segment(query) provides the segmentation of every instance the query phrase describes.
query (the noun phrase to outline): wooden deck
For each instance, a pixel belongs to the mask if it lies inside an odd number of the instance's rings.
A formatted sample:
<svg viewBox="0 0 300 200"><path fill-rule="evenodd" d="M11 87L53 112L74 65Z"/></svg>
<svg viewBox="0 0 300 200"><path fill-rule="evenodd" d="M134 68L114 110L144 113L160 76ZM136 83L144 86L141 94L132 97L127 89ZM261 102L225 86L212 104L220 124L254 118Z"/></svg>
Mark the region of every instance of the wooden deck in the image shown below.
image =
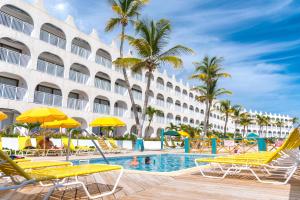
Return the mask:
<svg viewBox="0 0 300 200"><path fill-rule="evenodd" d="M123 200L148 200L152 199L169 200L179 199L190 200L206 199L221 200L231 200L235 199L252 200L256 200L260 199L265 200L300 200L300 176L296 175L290 183L286 185L281 185L261 184L249 177L245 176L233 177L222 180L210 179L202 177L199 173L191 173L174 177L167 176L143 174L139 173L125 172L122 178L117 192L113 195L100 199L105 200L125 199ZM38 186L28 186L18 191L0 191L0 199L27 200L41 200L48 189ZM113 182L117 175L116 173L106 173L99 175L87 176L82 178L83 181L89 183L88 188L90 192L95 193L104 192L110 189ZM67 199L87 199L82 189L78 188L71 188L67 190L55 191L50 200ZM109 183L107 184L99 184L101 183Z"/></svg>

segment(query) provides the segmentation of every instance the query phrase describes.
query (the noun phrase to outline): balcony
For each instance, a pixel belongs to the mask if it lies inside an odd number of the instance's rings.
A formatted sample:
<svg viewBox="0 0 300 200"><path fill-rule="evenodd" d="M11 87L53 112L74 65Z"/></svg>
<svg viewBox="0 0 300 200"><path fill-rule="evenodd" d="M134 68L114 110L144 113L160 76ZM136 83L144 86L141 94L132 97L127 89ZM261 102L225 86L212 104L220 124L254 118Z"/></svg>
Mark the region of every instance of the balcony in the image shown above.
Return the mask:
<svg viewBox="0 0 300 200"><path fill-rule="evenodd" d="M167 101L166 106L168 109L172 109L173 108L173 104L169 102L168 103Z"/></svg>
<svg viewBox="0 0 300 200"><path fill-rule="evenodd" d="M114 110L114 115L120 117L125 117L126 113L126 109L119 107L115 107Z"/></svg>
<svg viewBox="0 0 300 200"><path fill-rule="evenodd" d="M1 47L0 48L0 60L1 60L8 63L23 67L27 67L28 63L30 59L30 56L14 51Z"/></svg>
<svg viewBox="0 0 300 200"><path fill-rule="evenodd" d="M181 106L177 105L175 105L175 110L179 112L181 112Z"/></svg>
<svg viewBox="0 0 300 200"><path fill-rule="evenodd" d="M142 93L134 91L135 90L132 90L133 98L136 100L142 100Z"/></svg>
<svg viewBox="0 0 300 200"><path fill-rule="evenodd" d="M104 104L94 103L93 112L102 114L109 115L110 113L110 109L109 105Z"/></svg>
<svg viewBox="0 0 300 200"><path fill-rule="evenodd" d="M115 85L115 93L119 94L124 96L128 94L128 92L127 88L119 85Z"/></svg>
<svg viewBox="0 0 300 200"><path fill-rule="evenodd" d="M25 95L27 90L24 88L14 86L3 84L0 83L0 98L8 99L12 100L16 100L20 101L24 100Z"/></svg>
<svg viewBox="0 0 300 200"><path fill-rule="evenodd" d="M46 42L57 47L62 48L60 49L65 49L66 47L66 40L55 35L44 30L41 30L40 37L41 40Z"/></svg>
<svg viewBox="0 0 300 200"><path fill-rule="evenodd" d="M50 106L61 107L62 105L62 96L38 91L35 91L34 96L34 103L36 103Z"/></svg>
<svg viewBox="0 0 300 200"><path fill-rule="evenodd" d="M164 85L162 84L157 83L156 86L156 88L160 90L164 90Z"/></svg>
<svg viewBox="0 0 300 200"><path fill-rule="evenodd" d="M78 83L84 84L88 84L87 83L89 79L89 76L85 74L75 71L71 69L69 73L69 79Z"/></svg>
<svg viewBox="0 0 300 200"><path fill-rule="evenodd" d="M108 59L100 56L98 55L96 55L96 57L95 62L108 68L112 68L112 64L111 60Z"/></svg>
<svg viewBox="0 0 300 200"><path fill-rule="evenodd" d="M162 100L157 99L156 101L156 105L162 107L164 107L164 101Z"/></svg>
<svg viewBox="0 0 300 200"><path fill-rule="evenodd" d="M132 73L132 78L136 79L134 80L142 81L143 80L142 75L143 74L136 73Z"/></svg>
<svg viewBox="0 0 300 200"><path fill-rule="evenodd" d="M181 97L181 93L179 91L175 91L175 95L178 97Z"/></svg>
<svg viewBox="0 0 300 200"><path fill-rule="evenodd" d="M88 103L88 101L82 99L78 99L72 98L69 97L67 103L67 107L71 109L78 110L85 110Z"/></svg>
<svg viewBox="0 0 300 200"><path fill-rule="evenodd" d="M164 124L164 117L160 116L156 116L156 122L162 124Z"/></svg>
<svg viewBox="0 0 300 200"><path fill-rule="evenodd" d="M48 62L40 59L38 59L37 66L37 70L41 72L49 74L53 76L62 77L64 76L64 67Z"/></svg>
<svg viewBox="0 0 300 200"><path fill-rule="evenodd" d="M1 24L15 30L19 32L21 32L27 35L31 35L31 31L32 33L34 26L17 18L7 14L1 11L0 12L0 24Z"/></svg>
<svg viewBox="0 0 300 200"><path fill-rule="evenodd" d="M110 81L102 79L96 78L95 79L95 87L108 91L111 91L111 85Z"/></svg>
<svg viewBox="0 0 300 200"><path fill-rule="evenodd" d="M169 124L174 122L175 121L171 118L166 118L166 123Z"/></svg>
<svg viewBox="0 0 300 200"><path fill-rule="evenodd" d="M88 59L91 53L92 52L86 49L81 47L74 44L72 44L71 48L71 52L74 54L79 55L79 56L84 58L87 59Z"/></svg>

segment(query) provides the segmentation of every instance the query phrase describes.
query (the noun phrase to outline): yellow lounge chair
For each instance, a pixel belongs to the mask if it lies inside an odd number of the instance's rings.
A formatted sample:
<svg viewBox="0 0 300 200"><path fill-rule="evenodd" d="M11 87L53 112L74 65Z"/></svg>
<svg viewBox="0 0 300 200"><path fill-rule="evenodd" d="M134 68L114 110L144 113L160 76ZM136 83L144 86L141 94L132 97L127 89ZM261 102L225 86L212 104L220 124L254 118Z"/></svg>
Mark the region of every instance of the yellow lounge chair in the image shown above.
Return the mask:
<svg viewBox="0 0 300 200"><path fill-rule="evenodd" d="M122 152L118 149L115 149L108 146L103 137L99 137L97 140L99 145L101 149L102 150L106 153L119 153Z"/></svg>
<svg viewBox="0 0 300 200"><path fill-rule="evenodd" d="M35 155L41 153L43 153L43 150L34 148L31 149L27 147L33 147L30 136L18 136L18 140L19 154L27 156L30 155Z"/></svg>
<svg viewBox="0 0 300 200"><path fill-rule="evenodd" d="M73 166L55 167L40 169L35 169L28 171L23 170L20 166L8 157L4 152L0 150L0 169L6 176L10 176L12 178L14 185L5 187L1 185L0 190L4 190L17 189L21 188L29 184L34 184L41 181L52 181L53 184L44 199L49 199L49 198L56 188L76 185L82 186L85 192L89 199L94 199L103 197L114 193L117 187L121 177L123 173L123 166L98 164L88 165ZM78 180L78 176L82 176L89 175L102 172L114 171L116 170L120 170L119 175L111 191L96 195L91 195L88 191L84 183ZM60 180L67 178L71 178L74 177L74 181L68 182L60 182ZM23 177L24 181L18 181L17 177Z"/></svg>
<svg viewBox="0 0 300 200"><path fill-rule="evenodd" d="M62 156L64 154L65 150L66 149L47 149L46 148L45 153L46 156L51 155L58 155ZM38 148L40 148L39 143L44 140L45 137L43 136L37 136L36 139L36 143Z"/></svg>
<svg viewBox="0 0 300 200"><path fill-rule="evenodd" d="M108 141L112 149L117 151L121 151L125 152L126 151L127 153L127 149L122 148L118 146L116 142L113 138L109 138Z"/></svg>
<svg viewBox="0 0 300 200"><path fill-rule="evenodd" d="M11 150L3 150L2 137L0 135L0 150L2 150L2 151L8 153L6 154L11 155Z"/></svg>
<svg viewBox="0 0 300 200"><path fill-rule="evenodd" d="M293 153L296 151L296 155L300 145L300 133L299 129L294 129L289 136L282 146L275 151L270 153L266 152L264 153L250 153L246 155L230 156L225 157L209 158L204 158L196 159L195 162L197 166L201 163L206 163L215 164L220 171L224 174L221 176L212 176L204 174L204 169L200 166L200 172L203 176L211 178L217 178L221 179L225 178L229 174L234 174L238 173L242 170L249 170L255 177L259 182L267 183L280 184L286 184L290 179L297 169L300 163L299 158ZM260 178L255 172L254 168L258 168L263 170L267 172L270 176L272 174L269 170L277 170L276 174L278 177L281 173L285 179L284 181L265 181ZM227 165L229 165L228 169L223 168ZM288 164L284 163L289 160Z"/></svg>
<svg viewBox="0 0 300 200"><path fill-rule="evenodd" d="M76 146L76 148L72 142L71 140L70 147L70 152L74 152L76 156L77 155L80 155L82 153L94 153L96 150L96 148L92 148L87 146ZM64 149L67 149L68 147L68 139L67 137L63 137L62 136L61 141L64 147Z"/></svg>

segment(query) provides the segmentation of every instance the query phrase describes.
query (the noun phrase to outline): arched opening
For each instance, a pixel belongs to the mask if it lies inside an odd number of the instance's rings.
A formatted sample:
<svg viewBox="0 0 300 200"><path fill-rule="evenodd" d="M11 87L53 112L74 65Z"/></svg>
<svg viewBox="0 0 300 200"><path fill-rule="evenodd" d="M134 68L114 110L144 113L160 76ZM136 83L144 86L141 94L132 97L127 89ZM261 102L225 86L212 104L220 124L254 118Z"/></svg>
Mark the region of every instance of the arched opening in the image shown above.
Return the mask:
<svg viewBox="0 0 300 200"><path fill-rule="evenodd" d="M137 72L131 71L131 75L135 80L142 81L143 78L142 73L141 71L135 71Z"/></svg>
<svg viewBox="0 0 300 200"><path fill-rule="evenodd" d="M163 95L159 93L158 95L157 93L156 101L156 105L162 107L164 107L164 96Z"/></svg>
<svg viewBox="0 0 300 200"><path fill-rule="evenodd" d="M182 92L182 93L186 99L187 95L188 97L188 93L186 89L183 89Z"/></svg>
<svg viewBox="0 0 300 200"><path fill-rule="evenodd" d="M133 125L130 129L130 133L132 133L138 135L138 130L136 125Z"/></svg>
<svg viewBox="0 0 300 200"><path fill-rule="evenodd" d="M164 80L160 77L158 77L156 83L156 88L162 90L164 90Z"/></svg>
<svg viewBox="0 0 300 200"><path fill-rule="evenodd" d="M98 72L95 76L95 87L108 91L111 91L111 80L109 75L105 73L101 72Z"/></svg>
<svg viewBox="0 0 300 200"><path fill-rule="evenodd" d="M63 77L64 75L64 66L63 61L59 56L46 52L44 52L39 55L37 63L37 70L51 75L59 77Z"/></svg>
<svg viewBox="0 0 300 200"><path fill-rule="evenodd" d="M200 121L198 120L196 120L196 125L200 125Z"/></svg>
<svg viewBox="0 0 300 200"><path fill-rule="evenodd" d="M164 114L162 111L160 114L159 112L156 116L156 122L162 124L166 123L165 122L165 121L164 117L165 119Z"/></svg>
<svg viewBox="0 0 300 200"><path fill-rule="evenodd" d="M127 104L123 101L119 101L121 100L117 101L114 105L114 115L117 116L121 117L125 117L126 113L128 109Z"/></svg>
<svg viewBox="0 0 300 200"><path fill-rule="evenodd" d="M175 95L179 97L181 96L181 90L179 86L176 86L175 89Z"/></svg>
<svg viewBox="0 0 300 200"><path fill-rule="evenodd" d="M196 107L195 110L196 113L199 113L200 111L198 107Z"/></svg>
<svg viewBox="0 0 300 200"><path fill-rule="evenodd" d="M114 89L115 93L119 94L123 96L127 95L128 89L127 91L126 83L125 81L121 79L117 79L115 82L115 86Z"/></svg>
<svg viewBox="0 0 300 200"><path fill-rule="evenodd" d="M138 117L141 118L142 112L142 107L140 105L136 104L136 108L138 113ZM133 105L132 107L131 105L131 118L134 119Z"/></svg>
<svg viewBox="0 0 300 200"><path fill-rule="evenodd" d="M5 37L0 39L0 60L4 62L23 67L27 67L28 64L30 60L31 56L29 48L24 44L18 41Z"/></svg>
<svg viewBox="0 0 300 200"><path fill-rule="evenodd" d="M20 100L20 101L24 100L27 90L27 84L25 80L21 77L17 75L9 73L4 72L0 72L0 98L8 99L13 100Z"/></svg>
<svg viewBox="0 0 300 200"><path fill-rule="evenodd" d="M154 98L154 94L152 90L149 90L149 100L148 104L154 104L155 103Z"/></svg>
<svg viewBox="0 0 300 200"><path fill-rule="evenodd" d="M180 112L181 110L181 104L179 100L176 100L175 103L175 109Z"/></svg>
<svg viewBox="0 0 300 200"><path fill-rule="evenodd" d="M194 119L190 119L190 121L189 121L191 125L194 125Z"/></svg>
<svg viewBox="0 0 300 200"><path fill-rule="evenodd" d="M86 66L76 63L75 63L71 65L69 73L69 79L78 83L83 84L87 84L88 80L89 80L90 74L89 70Z"/></svg>
<svg viewBox="0 0 300 200"><path fill-rule="evenodd" d="M169 92L171 92L173 89L173 84L171 82L167 82L166 86L166 90Z"/></svg>
<svg viewBox="0 0 300 200"><path fill-rule="evenodd" d="M152 84L154 80L154 77L152 73L151 76L149 74L149 72L146 72L145 75L145 80L144 78L146 84L148 80L149 75L150 76Z"/></svg>
<svg viewBox="0 0 300 200"><path fill-rule="evenodd" d="M181 116L177 115L176 114L175 121L176 126L177 125L181 124Z"/></svg>
<svg viewBox="0 0 300 200"><path fill-rule="evenodd" d="M168 113L167 116L167 118L166 119L168 124L171 123L173 123L174 118L172 113Z"/></svg>
<svg viewBox="0 0 300 200"><path fill-rule="evenodd" d="M80 38L76 37L72 40L71 51L72 53L84 58L88 59L91 53L91 48L88 42Z"/></svg>
<svg viewBox="0 0 300 200"><path fill-rule="evenodd" d="M172 109L173 107L173 103L174 105L173 99L170 97L168 97L166 103L166 105L168 109Z"/></svg>
<svg viewBox="0 0 300 200"><path fill-rule="evenodd" d="M88 96L85 92L78 90L72 90L68 95L67 107L71 109L78 110L86 110L87 105L89 100Z"/></svg>
<svg viewBox="0 0 300 200"><path fill-rule="evenodd" d="M187 117L183 117L183 123L187 124L188 122L188 118Z"/></svg>
<svg viewBox="0 0 300 200"><path fill-rule="evenodd" d="M136 100L142 100L142 88L139 86L135 84L132 86L132 90L133 98Z"/></svg>
<svg viewBox="0 0 300 200"><path fill-rule="evenodd" d="M97 96L94 100L94 105L93 110L96 114L97 113L108 115L110 114L110 102L108 98L103 96L99 96L101 95Z"/></svg>
<svg viewBox="0 0 300 200"><path fill-rule="evenodd" d="M156 137L160 138L162 130L164 129L162 128L158 128L156 132Z"/></svg>
<svg viewBox="0 0 300 200"><path fill-rule="evenodd" d="M15 124L16 120L16 117L20 115L20 112L16 110L4 108L0 108L0 111L6 114L7 116L7 118L1 121L0 122L0 130L1 130L6 133L8 134L10 133L14 133L14 127L11 125Z"/></svg>
<svg viewBox="0 0 300 200"><path fill-rule="evenodd" d="M81 124L81 128L83 129L87 129L88 128L88 124L86 120L84 118L80 117L71 117L80 123Z"/></svg>
<svg viewBox="0 0 300 200"><path fill-rule="evenodd" d="M61 107L62 105L62 93L60 88L56 85L52 83L44 82L42 82L36 86L34 96L34 103L36 103L51 106Z"/></svg>
<svg viewBox="0 0 300 200"><path fill-rule="evenodd" d="M183 112L187 113L188 111L188 105L185 103L183 103L182 109L183 107Z"/></svg>
<svg viewBox="0 0 300 200"><path fill-rule="evenodd" d="M156 137L154 135L154 131L153 127L149 126L151 127L146 126L148 127L145 127L145 136L143 137L147 138L151 138Z"/></svg>
<svg viewBox="0 0 300 200"><path fill-rule="evenodd" d="M112 59L111 54L103 49L99 49L96 51L96 55L95 62L108 68L112 68Z"/></svg>
<svg viewBox="0 0 300 200"><path fill-rule="evenodd" d="M62 49L66 49L66 38L65 34L61 29L54 25L49 23L46 23L42 25L40 32L40 40L44 41L50 44L60 48Z"/></svg>
<svg viewBox="0 0 300 200"><path fill-rule="evenodd" d="M0 24L1 24L8 27L20 32L24 33L28 35L31 35L32 32L34 27L34 23L32 18L28 13L23 10L12 5L5 5L1 7L0 12Z"/></svg>
<svg viewBox="0 0 300 200"><path fill-rule="evenodd" d="M191 104L189 107L190 113L193 113L194 112L194 108Z"/></svg>

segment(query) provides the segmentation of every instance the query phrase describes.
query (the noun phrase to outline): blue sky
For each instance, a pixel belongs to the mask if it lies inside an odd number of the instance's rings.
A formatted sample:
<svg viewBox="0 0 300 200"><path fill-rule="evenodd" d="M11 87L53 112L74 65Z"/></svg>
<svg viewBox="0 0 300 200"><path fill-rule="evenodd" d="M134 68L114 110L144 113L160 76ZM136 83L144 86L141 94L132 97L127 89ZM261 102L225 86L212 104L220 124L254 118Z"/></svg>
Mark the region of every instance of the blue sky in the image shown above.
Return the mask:
<svg viewBox="0 0 300 200"><path fill-rule="evenodd" d="M232 74L232 78L221 82L220 86L233 91L233 95L229 97L224 97L253 110L257 110L300 116L300 95L298 90L300 85L300 1L292 0L253 0L249 1L241 0L163 0L151 0L149 4L144 10L142 15L155 19L165 18L170 19L174 28L169 45L182 44L192 48L196 51L196 55L184 57L185 67L180 71L174 71L178 78L186 79L192 73L194 68L192 62L199 61L206 55L224 57L223 69ZM45 6L50 14L62 20L66 19L67 15L72 15L79 29L89 34L93 27L97 30L102 41L109 44L112 39L116 39L118 32L104 33L104 27L106 22L112 15L106 0L45 0Z"/></svg>

